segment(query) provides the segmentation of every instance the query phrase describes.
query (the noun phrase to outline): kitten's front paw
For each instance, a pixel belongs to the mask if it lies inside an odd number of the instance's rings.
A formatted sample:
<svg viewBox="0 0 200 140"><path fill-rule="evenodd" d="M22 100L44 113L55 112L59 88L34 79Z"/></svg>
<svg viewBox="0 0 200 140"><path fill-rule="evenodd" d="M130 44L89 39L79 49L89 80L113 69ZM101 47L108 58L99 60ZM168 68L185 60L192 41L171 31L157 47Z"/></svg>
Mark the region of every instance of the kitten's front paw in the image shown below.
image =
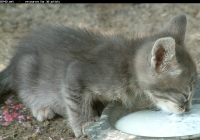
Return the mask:
<svg viewBox="0 0 200 140"><path fill-rule="evenodd" d="M53 118L55 114L54 113L51 109L47 108L40 109L32 108L32 113L35 118L37 118L37 120L42 122L43 121L46 119L52 119Z"/></svg>
<svg viewBox="0 0 200 140"><path fill-rule="evenodd" d="M82 123L82 131L83 135L86 135L85 131L85 127L89 125L94 122L98 121L100 117L97 116L90 119L90 120Z"/></svg>

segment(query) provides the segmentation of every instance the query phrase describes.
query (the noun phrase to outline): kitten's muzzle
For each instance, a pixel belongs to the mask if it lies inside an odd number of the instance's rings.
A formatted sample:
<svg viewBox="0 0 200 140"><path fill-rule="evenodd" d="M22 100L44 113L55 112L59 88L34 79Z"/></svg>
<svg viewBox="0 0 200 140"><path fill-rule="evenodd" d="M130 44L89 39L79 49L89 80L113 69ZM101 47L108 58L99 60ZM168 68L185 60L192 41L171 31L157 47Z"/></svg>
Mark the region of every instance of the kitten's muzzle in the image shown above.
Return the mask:
<svg viewBox="0 0 200 140"><path fill-rule="evenodd" d="M190 110L190 104L188 100L186 100L183 104L178 107L179 109L182 113L187 112L191 111Z"/></svg>

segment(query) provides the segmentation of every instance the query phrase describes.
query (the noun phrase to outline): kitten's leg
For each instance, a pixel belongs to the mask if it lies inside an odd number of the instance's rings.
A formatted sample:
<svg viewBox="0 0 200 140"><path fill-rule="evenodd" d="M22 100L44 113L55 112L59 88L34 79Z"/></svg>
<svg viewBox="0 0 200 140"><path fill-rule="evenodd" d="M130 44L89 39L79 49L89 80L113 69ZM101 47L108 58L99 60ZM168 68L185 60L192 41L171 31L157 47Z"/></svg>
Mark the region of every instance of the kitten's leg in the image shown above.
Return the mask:
<svg viewBox="0 0 200 140"><path fill-rule="evenodd" d="M43 121L46 119L52 119L55 115L55 114L51 108L52 105L53 107L53 103L51 103L48 99L44 100L39 99L43 97L41 97L39 98L38 94L33 91L29 90L22 90L19 92L19 96L23 101L28 108L30 108L31 111L33 115L37 120L42 122ZM33 94L30 94L31 93Z"/></svg>
<svg viewBox="0 0 200 140"><path fill-rule="evenodd" d="M60 114L61 111L64 110L62 106L62 102L59 96L60 95L56 93L57 91L57 86L59 86L59 82L58 85L51 86L51 80L46 79L45 76L50 76L51 74L47 73L43 73L43 72L38 70L38 65L39 67L37 56L33 54L29 53L27 54L25 53L20 56L17 57L18 61L17 65L13 69L11 77L11 82L12 80L11 86L14 87L19 94L19 96L22 100L25 105L31 110L33 115L38 121L42 121L46 119L50 119L54 117L55 114Z"/></svg>
<svg viewBox="0 0 200 140"><path fill-rule="evenodd" d="M84 69L85 65L86 64L82 65L82 62L77 61L73 61L68 67L65 79L63 91L62 93L66 108L66 114L68 118L69 124L74 132L76 137L81 137L79 136L83 135L82 128L83 125L84 127L84 123L96 116L98 116L98 114L92 107L94 94L89 91L87 91L86 77L83 77Z"/></svg>
<svg viewBox="0 0 200 140"><path fill-rule="evenodd" d="M83 99L80 95L76 95L74 92L74 94L65 96L65 101L67 106L66 107L67 111L67 115L69 123L72 129L75 134L76 137L79 137L85 133L82 131L86 125L88 121L89 120L90 120L96 116L97 116L97 113L95 112L90 104L87 104L81 100Z"/></svg>

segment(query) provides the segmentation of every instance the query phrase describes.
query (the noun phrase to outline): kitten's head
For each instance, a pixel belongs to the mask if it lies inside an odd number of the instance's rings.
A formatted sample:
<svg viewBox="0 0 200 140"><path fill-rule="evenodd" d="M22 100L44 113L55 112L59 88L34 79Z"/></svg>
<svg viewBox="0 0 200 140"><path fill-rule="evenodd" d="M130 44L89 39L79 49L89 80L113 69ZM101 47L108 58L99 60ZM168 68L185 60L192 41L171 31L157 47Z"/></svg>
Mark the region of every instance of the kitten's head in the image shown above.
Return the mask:
<svg viewBox="0 0 200 140"><path fill-rule="evenodd" d="M197 73L196 66L194 62L185 47L184 40L185 36L186 24L186 15L180 15L173 18L159 33L155 35L153 39L146 43L145 46L147 45L150 50L146 51L147 57L142 58L146 60L146 68L140 64L136 64L141 68L137 73L138 80L140 85L158 107L165 111L173 113L177 113L177 114L189 111L191 107L191 102L196 83L197 79Z"/></svg>

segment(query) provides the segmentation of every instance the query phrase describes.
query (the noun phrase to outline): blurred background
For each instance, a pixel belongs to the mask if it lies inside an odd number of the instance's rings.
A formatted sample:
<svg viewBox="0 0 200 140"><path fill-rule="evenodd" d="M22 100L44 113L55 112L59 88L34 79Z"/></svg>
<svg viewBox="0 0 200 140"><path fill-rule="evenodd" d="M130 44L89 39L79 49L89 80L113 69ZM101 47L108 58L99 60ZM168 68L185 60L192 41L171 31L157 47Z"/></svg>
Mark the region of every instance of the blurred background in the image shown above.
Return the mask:
<svg viewBox="0 0 200 140"><path fill-rule="evenodd" d="M112 32L110 33L118 32L123 33L127 35L136 34L145 34L155 32L162 28L171 18L177 15L182 13L186 14L188 21L186 36L186 40L185 41L188 46L187 47L191 53L198 65L198 71L200 71L200 9L200 4L133 4L127 4L1 4L0 7L0 70L4 68L8 63L11 56L12 52L11 46L14 46L18 42L20 38L32 31L38 28L38 26L46 24L60 24L68 26L75 26L84 27L96 30L103 32Z"/></svg>

